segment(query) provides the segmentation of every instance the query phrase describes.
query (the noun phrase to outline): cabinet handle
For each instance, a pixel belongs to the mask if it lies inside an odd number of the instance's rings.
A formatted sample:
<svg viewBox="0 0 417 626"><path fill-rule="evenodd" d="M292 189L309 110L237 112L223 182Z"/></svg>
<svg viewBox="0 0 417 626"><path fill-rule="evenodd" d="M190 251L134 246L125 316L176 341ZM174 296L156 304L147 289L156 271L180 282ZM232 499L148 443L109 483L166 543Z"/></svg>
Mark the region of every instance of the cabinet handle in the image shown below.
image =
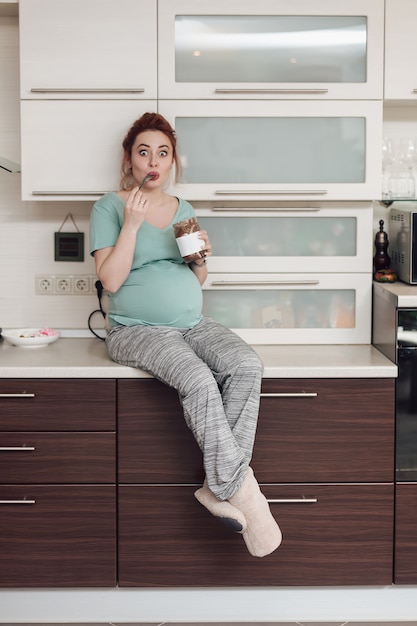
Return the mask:
<svg viewBox="0 0 417 626"><path fill-rule="evenodd" d="M289 280L240 280L227 280L211 281L211 286L231 286L238 285L242 286L247 285L261 285L259 286L268 285L274 286L285 285L318 285L320 281L311 279L299 280L295 280L291 279Z"/></svg>
<svg viewBox="0 0 417 626"><path fill-rule="evenodd" d="M262 393L261 392L260 397L318 397L318 393L314 392L284 392L280 393L278 392L276 393Z"/></svg>
<svg viewBox="0 0 417 626"><path fill-rule="evenodd" d="M412 91L412 93L417 93L417 88L414 88Z"/></svg>
<svg viewBox="0 0 417 626"><path fill-rule="evenodd" d="M319 499L315 498L281 498L279 499L267 499L267 502L271 504L292 503L307 503L305 504L312 503L317 503Z"/></svg>
<svg viewBox="0 0 417 626"><path fill-rule="evenodd" d="M16 447L10 446L11 447L5 446L0 446L0 451L35 451L36 449L35 447L29 446L14 446Z"/></svg>
<svg viewBox="0 0 417 626"><path fill-rule="evenodd" d="M27 393L23 392L25 393L0 393L0 398L31 398L35 397L35 394L31 393Z"/></svg>
<svg viewBox="0 0 417 626"><path fill-rule="evenodd" d="M54 195L63 196L74 195L72 196L81 195L90 195L94 196L99 195L104 195L107 191L91 191L93 190L85 191L76 190L68 191L63 190L57 191L50 191L52 190L45 191L39 190L35 190L30 193L34 196L42 195L43 196Z"/></svg>
<svg viewBox="0 0 417 626"><path fill-rule="evenodd" d="M264 190L238 190L215 190L215 195L231 195L235 194L240 195L324 195L329 192L326 190Z"/></svg>
<svg viewBox="0 0 417 626"><path fill-rule="evenodd" d="M111 93L144 93L145 89L143 88L31 88L31 93Z"/></svg>
<svg viewBox="0 0 417 626"><path fill-rule="evenodd" d="M266 89L258 89L254 88L250 89L229 88L216 88L214 93L223 93L262 94L287 94L321 94L328 93L328 88L312 88L310 89L306 88L300 89L288 88Z"/></svg>
<svg viewBox="0 0 417 626"><path fill-rule="evenodd" d="M244 211L254 211L287 212L320 212L321 207L251 207L217 207L213 206L210 211L217 212L228 212L235 211L240 213Z"/></svg>
<svg viewBox="0 0 417 626"><path fill-rule="evenodd" d="M34 504L37 502L34 500L30 500L25 499L21 500L0 500L0 505L15 504L21 505L24 504Z"/></svg>

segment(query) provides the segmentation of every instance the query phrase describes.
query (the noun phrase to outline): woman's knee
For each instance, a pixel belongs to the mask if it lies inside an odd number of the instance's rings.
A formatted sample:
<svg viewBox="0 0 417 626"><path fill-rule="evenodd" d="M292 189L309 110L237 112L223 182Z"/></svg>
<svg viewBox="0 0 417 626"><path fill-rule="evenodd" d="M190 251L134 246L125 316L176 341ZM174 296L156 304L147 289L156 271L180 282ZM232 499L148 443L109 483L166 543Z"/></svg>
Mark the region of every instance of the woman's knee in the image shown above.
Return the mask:
<svg viewBox="0 0 417 626"><path fill-rule="evenodd" d="M194 363L190 363L186 370L181 377L179 383L179 391L182 396L189 396L194 394L198 397L203 397L218 393L218 386L211 370L204 362L196 362Z"/></svg>
<svg viewBox="0 0 417 626"><path fill-rule="evenodd" d="M240 372L244 371L252 374L254 378L262 378L264 367L262 360L256 352L250 348L247 352L238 362L238 368Z"/></svg>

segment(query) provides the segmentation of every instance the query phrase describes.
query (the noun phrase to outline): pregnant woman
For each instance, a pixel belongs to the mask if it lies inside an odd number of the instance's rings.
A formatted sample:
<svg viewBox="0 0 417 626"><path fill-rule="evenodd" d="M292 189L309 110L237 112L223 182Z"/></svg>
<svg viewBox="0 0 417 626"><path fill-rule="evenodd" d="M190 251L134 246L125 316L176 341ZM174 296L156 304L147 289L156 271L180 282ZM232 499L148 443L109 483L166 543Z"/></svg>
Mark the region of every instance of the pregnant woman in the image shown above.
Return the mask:
<svg viewBox="0 0 417 626"><path fill-rule="evenodd" d="M107 347L110 357L118 363L143 370L177 390L186 422L202 452L206 478L203 486L195 492L196 499L213 514L242 535L248 550L253 556L262 557L274 551L281 544L281 532L270 511L268 503L261 491L250 466L258 417L263 365L255 351L234 332L202 314L202 286L207 276L206 260L212 253L207 231L200 231L203 256L187 264L181 256L175 239L173 224L196 216L190 203L165 192L172 172L180 173L175 132L167 121L158 113L147 113L133 123L123 142L122 176L119 190L106 194L94 205L91 216L90 249L95 261L97 275L109 295Z"/></svg>

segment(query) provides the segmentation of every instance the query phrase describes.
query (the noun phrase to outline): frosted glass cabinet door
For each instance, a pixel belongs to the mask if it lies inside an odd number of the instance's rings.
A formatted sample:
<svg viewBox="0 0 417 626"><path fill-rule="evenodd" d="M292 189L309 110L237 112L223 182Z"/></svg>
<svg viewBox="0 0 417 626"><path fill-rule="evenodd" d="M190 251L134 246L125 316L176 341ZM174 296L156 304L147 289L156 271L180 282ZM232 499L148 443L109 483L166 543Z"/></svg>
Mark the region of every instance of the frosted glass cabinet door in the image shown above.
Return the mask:
<svg viewBox="0 0 417 626"><path fill-rule="evenodd" d="M176 129L179 139L179 150L182 161L182 174L181 183L174 192L190 200L237 199L296 199L309 197L327 200L370 200L380 196L381 180L380 153L382 126L382 102L340 102L270 101L237 103L233 101L160 101L159 108Z"/></svg>
<svg viewBox="0 0 417 626"><path fill-rule="evenodd" d="M292 98L382 99L384 11L384 3L379 0L308 0L259 0L254 4L252 0L159 0L158 36L159 98Z"/></svg>
<svg viewBox="0 0 417 626"><path fill-rule="evenodd" d="M135 0L19 0L21 98L89 98L96 97L114 99L157 98L157 81L156 76L157 28L156 24L157 0L139 1Z"/></svg>
<svg viewBox="0 0 417 626"><path fill-rule="evenodd" d="M266 277L262 274L220 274L210 273L204 287L203 312L213 318L234 330L248 342L254 344L331 344L370 343L370 330L372 287L372 274L271 274Z"/></svg>
<svg viewBox="0 0 417 626"><path fill-rule="evenodd" d="M372 248L369 244L369 234L372 230L372 204L356 206L352 203L332 203L331 207L320 208L317 202L310 207L291 209L277 206L262 210L214 206L210 209L197 209L198 224L209 233L212 250L210 265L210 272L332 272L372 272Z"/></svg>

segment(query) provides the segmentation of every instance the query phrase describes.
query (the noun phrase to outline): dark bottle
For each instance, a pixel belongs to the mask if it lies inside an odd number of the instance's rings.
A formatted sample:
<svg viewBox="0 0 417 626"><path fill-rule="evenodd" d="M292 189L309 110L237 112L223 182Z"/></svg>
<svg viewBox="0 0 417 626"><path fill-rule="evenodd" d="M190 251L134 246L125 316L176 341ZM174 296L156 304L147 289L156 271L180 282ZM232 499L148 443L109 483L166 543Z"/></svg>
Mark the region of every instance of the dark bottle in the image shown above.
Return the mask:
<svg viewBox="0 0 417 626"><path fill-rule="evenodd" d="M375 238L375 247L376 251L373 259L374 269L374 273L380 270L389 269L391 260L388 254L388 250L389 242L388 237L386 233L383 229L384 224L384 220L379 220L379 232L376 233Z"/></svg>

